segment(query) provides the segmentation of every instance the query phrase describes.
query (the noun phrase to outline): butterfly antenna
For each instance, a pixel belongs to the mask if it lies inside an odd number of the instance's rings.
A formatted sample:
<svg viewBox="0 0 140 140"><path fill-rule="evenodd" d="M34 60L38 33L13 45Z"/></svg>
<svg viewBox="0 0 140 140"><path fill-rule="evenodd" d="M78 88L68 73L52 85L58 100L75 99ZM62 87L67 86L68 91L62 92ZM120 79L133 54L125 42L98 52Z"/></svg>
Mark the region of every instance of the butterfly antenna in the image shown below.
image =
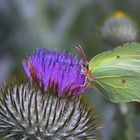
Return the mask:
<svg viewBox="0 0 140 140"><path fill-rule="evenodd" d="M79 51L83 58L86 63L87 59L85 53L82 48L81 45L78 44L74 46L75 49Z"/></svg>

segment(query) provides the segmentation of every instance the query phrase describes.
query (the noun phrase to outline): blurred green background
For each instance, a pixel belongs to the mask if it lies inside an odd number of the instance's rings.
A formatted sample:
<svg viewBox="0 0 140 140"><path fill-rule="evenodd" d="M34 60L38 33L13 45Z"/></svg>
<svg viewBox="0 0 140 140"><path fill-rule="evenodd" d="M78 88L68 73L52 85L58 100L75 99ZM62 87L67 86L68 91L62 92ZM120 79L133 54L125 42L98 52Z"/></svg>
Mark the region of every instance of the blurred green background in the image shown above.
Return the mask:
<svg viewBox="0 0 140 140"><path fill-rule="evenodd" d="M139 32L140 28L140 0L77 0L11 0L0 0L0 85L5 80L11 79L14 75L17 77L24 74L22 66L22 60L28 55L32 54L36 48L51 48L64 49L73 53L77 53L73 46L78 43L82 45L89 61L94 56L99 53L117 46L126 42L136 41L140 40ZM115 104L108 101L96 91L90 90L87 94L90 98L90 102L95 104L96 110L99 114L99 121L105 126L100 130L99 135L102 140L140 140L140 103L127 103Z"/></svg>

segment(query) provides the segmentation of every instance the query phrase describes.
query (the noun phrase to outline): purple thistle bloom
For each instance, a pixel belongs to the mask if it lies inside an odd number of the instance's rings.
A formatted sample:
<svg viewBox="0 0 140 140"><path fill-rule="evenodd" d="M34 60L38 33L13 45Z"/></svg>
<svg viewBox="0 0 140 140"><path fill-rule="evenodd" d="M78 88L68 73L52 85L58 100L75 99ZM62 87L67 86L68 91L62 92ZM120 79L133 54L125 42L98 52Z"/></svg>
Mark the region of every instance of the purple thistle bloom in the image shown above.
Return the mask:
<svg viewBox="0 0 140 140"><path fill-rule="evenodd" d="M79 94L84 91L85 87L85 82L86 78L84 74L81 73L81 66L77 58L77 56L73 56L71 53L67 54L63 51L64 52L57 52L56 50L52 51L54 50L40 49L42 50L37 49L36 50L35 54L25 60L23 64L24 68L25 71L28 77L31 81L35 81L46 90L54 85L53 86L57 87L59 95L61 95L65 93L74 94L78 95Z"/></svg>

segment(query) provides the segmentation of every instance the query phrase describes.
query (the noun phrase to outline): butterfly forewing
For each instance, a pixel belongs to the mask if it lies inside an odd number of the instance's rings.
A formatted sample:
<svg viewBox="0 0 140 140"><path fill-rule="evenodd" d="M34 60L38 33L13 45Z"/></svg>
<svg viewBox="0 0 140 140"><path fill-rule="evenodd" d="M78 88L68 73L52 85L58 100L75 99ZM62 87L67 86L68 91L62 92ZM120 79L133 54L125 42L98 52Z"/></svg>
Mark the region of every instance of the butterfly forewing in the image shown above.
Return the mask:
<svg viewBox="0 0 140 140"><path fill-rule="evenodd" d="M101 89L110 100L114 102L123 102L136 101L140 100L140 44L138 43L130 43L128 44L124 44L123 46L115 48L114 50L111 50L100 54L96 56L90 61L89 68L91 70L91 74L96 80L95 79L96 84L95 85L99 90Z"/></svg>

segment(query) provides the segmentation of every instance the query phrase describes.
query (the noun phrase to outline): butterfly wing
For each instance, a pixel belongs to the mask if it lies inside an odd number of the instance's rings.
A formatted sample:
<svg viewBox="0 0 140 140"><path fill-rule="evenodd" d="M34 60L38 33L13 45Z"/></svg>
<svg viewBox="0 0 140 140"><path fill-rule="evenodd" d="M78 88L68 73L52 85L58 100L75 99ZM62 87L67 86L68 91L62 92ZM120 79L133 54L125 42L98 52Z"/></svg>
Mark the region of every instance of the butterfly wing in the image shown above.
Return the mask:
<svg viewBox="0 0 140 140"><path fill-rule="evenodd" d="M113 50L108 51L100 54L96 56L90 61L89 66L90 71L91 69L91 74L95 79L95 87L96 87L104 93L104 95L112 101L115 102L123 102L136 101L140 100L140 44L138 43L127 43L122 46L118 47Z"/></svg>

